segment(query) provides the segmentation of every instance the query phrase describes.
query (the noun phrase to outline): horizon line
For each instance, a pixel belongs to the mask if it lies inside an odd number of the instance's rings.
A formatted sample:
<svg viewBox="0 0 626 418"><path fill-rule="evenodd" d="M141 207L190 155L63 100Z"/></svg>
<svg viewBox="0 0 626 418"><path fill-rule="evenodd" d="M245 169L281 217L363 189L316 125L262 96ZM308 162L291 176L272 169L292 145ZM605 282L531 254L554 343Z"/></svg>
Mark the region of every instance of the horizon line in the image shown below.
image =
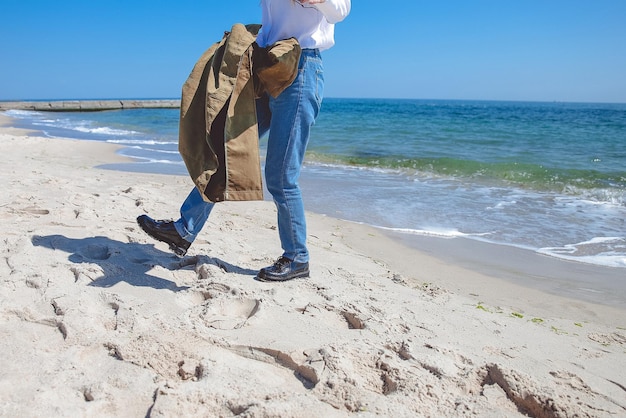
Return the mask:
<svg viewBox="0 0 626 418"><path fill-rule="evenodd" d="M552 103L575 104L626 104L626 101L622 102L616 101L586 101L550 100L527 99L523 100L519 99L488 99L430 98L389 97L368 97L346 96L328 96L323 99L350 100L406 100L427 101L492 102L529 103ZM48 98L44 99L6 99L0 98L0 103L21 103L25 104L32 103L43 103L47 102L54 103L68 102L69 103L102 102L112 102L116 101L125 102L131 101L138 102L163 102L180 101L180 97L156 97L152 98L122 97L117 98L64 98L52 99ZM0 110L8 110L1 107Z"/></svg>

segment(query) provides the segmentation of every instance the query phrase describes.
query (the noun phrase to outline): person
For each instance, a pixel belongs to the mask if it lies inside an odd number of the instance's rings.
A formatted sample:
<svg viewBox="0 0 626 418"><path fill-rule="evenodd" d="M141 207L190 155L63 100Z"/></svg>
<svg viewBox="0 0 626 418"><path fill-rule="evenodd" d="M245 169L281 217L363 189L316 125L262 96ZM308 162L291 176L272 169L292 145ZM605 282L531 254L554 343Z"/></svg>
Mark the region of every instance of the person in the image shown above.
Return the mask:
<svg viewBox="0 0 626 418"><path fill-rule="evenodd" d="M256 276L259 281L283 281L310 276L309 253L306 244L306 222L303 201L298 181L311 129L320 111L324 82L322 61L320 52L334 46L334 25L344 19L350 13L351 0L261 0L262 15L261 28L256 40L259 47L266 47L284 39L296 38L302 49L296 77L292 84L276 97L265 94L256 99L256 106L259 137L268 132L268 138L265 167L266 185L277 207L278 231L283 253L273 265L261 269ZM156 220L144 214L137 218L138 225L154 239L164 242L179 256L184 256L206 222L215 204L204 200L195 186L180 207L180 218L175 221Z"/></svg>

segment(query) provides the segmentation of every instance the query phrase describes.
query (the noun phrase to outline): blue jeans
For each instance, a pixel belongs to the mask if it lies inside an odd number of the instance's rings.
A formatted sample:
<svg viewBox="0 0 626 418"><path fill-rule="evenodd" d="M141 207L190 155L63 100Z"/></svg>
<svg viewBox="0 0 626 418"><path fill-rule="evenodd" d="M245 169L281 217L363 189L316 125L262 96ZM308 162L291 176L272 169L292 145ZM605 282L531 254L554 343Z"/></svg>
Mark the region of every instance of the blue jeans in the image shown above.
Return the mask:
<svg viewBox="0 0 626 418"><path fill-rule="evenodd" d="M298 73L293 83L276 98L265 95L257 100L256 106L260 137L269 131L265 169L266 185L277 207L279 235L283 251L283 256L300 263L309 262L309 253L305 243L307 234L304 205L298 181L312 126L319 113L322 100L324 83L322 61L318 50L304 49L300 60ZM193 242L207 220L215 204L204 201L195 186L180 208L180 219L174 222L177 231L186 241Z"/></svg>

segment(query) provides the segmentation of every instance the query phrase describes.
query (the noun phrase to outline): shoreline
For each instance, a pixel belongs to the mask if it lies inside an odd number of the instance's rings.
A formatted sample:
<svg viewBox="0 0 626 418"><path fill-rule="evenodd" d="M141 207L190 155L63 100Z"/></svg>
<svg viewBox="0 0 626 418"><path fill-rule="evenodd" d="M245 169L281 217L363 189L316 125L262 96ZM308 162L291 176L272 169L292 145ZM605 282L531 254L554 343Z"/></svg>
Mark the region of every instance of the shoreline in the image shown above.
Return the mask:
<svg viewBox="0 0 626 418"><path fill-rule="evenodd" d="M2 125L0 129L0 148L6 160L1 169L8 193L0 200L0 216L4 221L0 297L0 336L5 342L0 350L0 403L6 415L104 416L162 416L235 415L245 411L252 416L475 416L616 416L625 413L626 327L624 309L551 294L510 282L499 273L445 259L452 246L501 260L506 267L510 256L522 265L536 262L529 254L481 249L460 240L425 241L427 250L413 248L381 230L308 212L312 278L275 284L254 281L253 276L280 253L272 202L225 202L217 207L185 259L176 258L165 245L149 239L134 222L141 212L157 217L174 216L192 181L185 176L120 172L93 167L120 161L116 145L90 141L45 138ZM524 275L513 264L508 273Z"/></svg>
<svg viewBox="0 0 626 418"><path fill-rule="evenodd" d="M493 278L548 294L592 303L620 308L626 305L626 282L623 277L626 271L624 268L603 266L560 258L542 254L532 250L480 241L464 237L450 239L408 235L397 233L389 233L391 237L406 246L422 253L431 254L445 262L459 266ZM465 293L472 293L469 286L464 286Z"/></svg>
<svg viewBox="0 0 626 418"><path fill-rule="evenodd" d="M477 305L488 305L495 308L504 307L513 311L535 316L553 316L557 313L563 317L578 317L582 321L599 321L606 324L619 326L621 316L626 313L622 288L618 295L607 292L587 293L586 289L572 288L567 280L572 277L581 282L588 274L610 271L612 281L622 279L620 269L590 265L558 259L517 248L488 243L483 243L464 238L447 239L428 237L400 235L369 226L319 215L314 216L320 216L327 228L335 228L338 223L346 233L342 238L350 248L356 249L388 266L414 286L436 286L467 298ZM547 282L540 281L549 278Z"/></svg>

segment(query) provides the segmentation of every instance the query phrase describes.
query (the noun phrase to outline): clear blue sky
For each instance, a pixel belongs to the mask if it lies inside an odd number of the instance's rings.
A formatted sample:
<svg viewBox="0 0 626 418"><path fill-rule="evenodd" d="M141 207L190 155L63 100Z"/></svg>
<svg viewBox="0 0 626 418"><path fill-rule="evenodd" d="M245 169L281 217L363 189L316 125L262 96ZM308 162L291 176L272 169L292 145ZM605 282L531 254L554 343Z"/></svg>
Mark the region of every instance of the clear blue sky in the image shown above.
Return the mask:
<svg viewBox="0 0 626 418"><path fill-rule="evenodd" d="M357 97L601 102L626 102L626 0L436 0L429 1L389 0L353 0L352 14L336 27L336 46L325 53L326 97ZM0 19L0 100L123 98L176 98L196 59L235 22L251 23L260 21L259 0L2 0Z"/></svg>

